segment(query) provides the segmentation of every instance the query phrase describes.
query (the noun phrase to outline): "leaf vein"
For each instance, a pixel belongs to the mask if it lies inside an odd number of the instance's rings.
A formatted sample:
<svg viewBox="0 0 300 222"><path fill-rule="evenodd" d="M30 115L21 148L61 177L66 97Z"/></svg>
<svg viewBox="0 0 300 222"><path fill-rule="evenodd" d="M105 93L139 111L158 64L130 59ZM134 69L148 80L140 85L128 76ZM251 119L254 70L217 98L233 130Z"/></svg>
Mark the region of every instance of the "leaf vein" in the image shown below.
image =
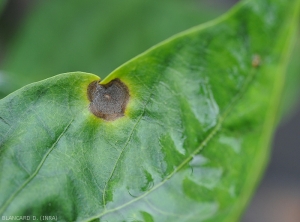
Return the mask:
<svg viewBox="0 0 300 222"><path fill-rule="evenodd" d="M57 139L53 144L45 155L32 175L16 190L9 198L0 209L0 213L1 215L12 202L17 195L32 181L39 172L46 160L49 155L53 150L56 146L62 137L66 132L74 120L73 118L64 129Z"/></svg>
<svg viewBox="0 0 300 222"><path fill-rule="evenodd" d="M103 200L103 206L105 210L106 208L106 202L105 200L106 196L107 186L113 175L115 171L119 161L125 149L129 143L132 137L133 133L143 116L145 112L146 107L148 104L150 100L153 95L153 92L149 97L143 108L143 110L137 121L133 127L129 136L117 159L116 163L115 163L111 173L108 180L105 184L103 191L102 202Z"/></svg>
<svg viewBox="0 0 300 222"><path fill-rule="evenodd" d="M209 134L201 143L197 149L181 163L178 167L163 180L158 184L148 191L138 197L119 206L108 210L105 208L104 212L101 213L97 215L84 220L86 222L92 221L105 215L114 212L123 208L145 197L152 192L160 187L164 184L176 173L185 165L198 153L206 146L208 142L210 142L221 128L223 123L228 115L242 97L248 88L250 84L253 80L257 71L257 70L253 68L250 72L248 77L245 81L243 86L236 94L233 98L232 100L224 111L222 115L219 116L218 121L216 125ZM149 101L151 97L152 96L150 96Z"/></svg>

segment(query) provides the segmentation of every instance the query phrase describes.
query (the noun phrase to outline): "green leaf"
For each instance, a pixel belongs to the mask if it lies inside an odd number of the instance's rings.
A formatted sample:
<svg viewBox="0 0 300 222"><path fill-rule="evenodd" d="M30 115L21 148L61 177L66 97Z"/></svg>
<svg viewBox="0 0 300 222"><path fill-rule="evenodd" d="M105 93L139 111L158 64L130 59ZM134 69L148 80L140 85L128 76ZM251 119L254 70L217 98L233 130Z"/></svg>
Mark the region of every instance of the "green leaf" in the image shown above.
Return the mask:
<svg viewBox="0 0 300 222"><path fill-rule="evenodd" d="M291 47L300 8L299 1L273 0L253 0L243 2L221 18L179 34L154 47L115 70L99 84L94 83L99 79L95 75L83 73L64 74L29 85L13 93L0 101L0 164L2 169L0 179L0 211L3 216L20 215L40 216L45 215L57 216L60 221L202 221L237 221L261 175L268 158L269 142L277 120L285 69ZM127 102L127 89L130 94Z"/></svg>
<svg viewBox="0 0 300 222"><path fill-rule="evenodd" d="M103 77L121 64L155 44L179 32L215 17L220 14L219 10L213 11L190 0L172 0L158 1L154 4L152 0L128 0L124 1L114 0L107 1L91 0L86 1L78 0L52 0L50 1L40 1L23 24L18 34L10 45L2 68L6 74L5 83L0 84L0 92L7 94L27 84L47 78L59 73L74 71L82 71L94 73Z"/></svg>
<svg viewBox="0 0 300 222"><path fill-rule="evenodd" d="M284 117L291 113L291 110L295 110L295 106L299 100L300 88L299 90L300 80L300 65L299 61L300 53L300 33L298 32L296 43L291 56L290 62L288 66L286 78L286 81L282 96L281 115L282 116Z"/></svg>

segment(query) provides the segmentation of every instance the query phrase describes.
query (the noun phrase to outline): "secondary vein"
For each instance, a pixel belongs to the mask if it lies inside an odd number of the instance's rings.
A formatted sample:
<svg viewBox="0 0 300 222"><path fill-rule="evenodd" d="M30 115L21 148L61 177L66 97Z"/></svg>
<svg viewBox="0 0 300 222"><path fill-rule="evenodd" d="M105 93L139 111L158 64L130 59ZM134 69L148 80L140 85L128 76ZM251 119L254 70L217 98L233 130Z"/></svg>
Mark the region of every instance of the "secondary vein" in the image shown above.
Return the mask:
<svg viewBox="0 0 300 222"><path fill-rule="evenodd" d="M36 169L32 175L16 190L4 204L0 209L0 214L2 214L11 203L14 199L26 186L29 183L33 180L40 170L45 162L50 153L51 153L60 140L61 138L66 132L74 120L73 118L64 129L57 139L53 144L46 154L44 156Z"/></svg>
<svg viewBox="0 0 300 222"><path fill-rule="evenodd" d="M115 164L114 165L113 169L109 177L109 178L104 187L103 192L102 198L103 204L104 209L106 210L106 199L105 201L106 196L107 186L113 175L115 171L119 161L125 149L129 143L132 137L133 133L137 126L143 116L145 112L146 107L149 102L152 95L153 94L151 94L148 99L143 108L143 110L137 121L132 129L128 138L117 159Z"/></svg>
<svg viewBox="0 0 300 222"><path fill-rule="evenodd" d="M114 212L123 208L143 198L148 195L152 192L160 187L165 183L176 173L184 166L198 153L206 146L209 141L211 141L217 133L221 128L223 123L236 104L242 97L248 88L250 84L253 80L257 71L254 67L250 72L249 76L246 79L243 87L239 90L223 113L218 119L218 121L216 125L209 134L202 142L196 150L188 157L171 173L162 181L151 189L135 199L123 204L118 207L108 210L105 208L104 212L101 213L93 217L83 220L86 222L92 221L105 215ZM131 133L130 138L131 138L133 131L137 125L137 123ZM139 120L140 120L143 115L142 113ZM125 147L128 143L127 142L122 151L123 151ZM150 99L152 97L150 96L148 102L147 100L147 104ZM121 155L122 154L120 154L119 159ZM144 108L146 107L146 104ZM115 170L116 166L114 169Z"/></svg>

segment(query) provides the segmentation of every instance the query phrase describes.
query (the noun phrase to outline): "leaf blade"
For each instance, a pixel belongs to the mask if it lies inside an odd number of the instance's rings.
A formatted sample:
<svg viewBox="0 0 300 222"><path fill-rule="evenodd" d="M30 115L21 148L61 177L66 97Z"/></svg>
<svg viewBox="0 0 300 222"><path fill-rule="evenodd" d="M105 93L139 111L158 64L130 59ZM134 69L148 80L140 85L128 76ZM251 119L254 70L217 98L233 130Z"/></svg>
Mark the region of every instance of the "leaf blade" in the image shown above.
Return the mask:
<svg viewBox="0 0 300 222"><path fill-rule="evenodd" d="M47 200L36 197L31 189L43 187L39 183L50 183L45 174L54 174L62 168L65 175L63 186L56 183L50 187L57 186L61 193L68 193L73 201L67 203L66 198L60 199L69 210L60 214L63 220L92 220L98 218L102 220L115 221L122 219L129 219L155 221L220 221L236 219L240 213L248 193L254 186L259 176L252 168L261 169L268 152L264 144L268 143L275 120L282 75L278 75L274 78L273 73L282 73L284 67L281 54L290 35L278 28L280 23L282 28L289 19L282 21L282 15L290 9L284 1L249 1L242 4L213 26L208 26L204 29L194 29L165 42L127 63L115 71L102 82L107 83L116 78L120 78L129 88L131 98L123 118L112 122L106 122L93 116L88 110L88 102L86 97L87 81L74 91L80 94L73 106L67 106L71 111L72 117L78 113L74 123L68 129L67 134L49 157L53 159L45 169L44 176L36 179L27 192L20 194L8 209L7 213L20 212L15 209L29 210L21 200L26 200L30 196L42 206ZM260 17L266 8L277 17L272 23ZM53 81L50 89L56 85L59 89L65 81ZM5 103L14 96L18 97L21 93L16 93L0 102ZM72 95L73 85L69 83L67 95ZM253 55L256 60L257 52L262 60L253 64ZM47 208L34 206L39 214ZM267 40L272 43L272 48L263 46ZM275 36L283 35L278 42L271 38ZM82 74L76 78L79 84L80 77L89 79ZM80 211L70 210L73 203L75 209L85 209ZM265 22L255 28L259 20ZM50 193L51 200L57 204L53 199L54 194ZM52 100L58 95L52 92ZM268 98L274 93L274 101ZM75 195L69 190L70 187L75 190ZM264 29L269 31L262 35ZM1 115L8 123L6 116ZM225 38L227 45L222 43ZM66 166L63 161L69 161Z"/></svg>

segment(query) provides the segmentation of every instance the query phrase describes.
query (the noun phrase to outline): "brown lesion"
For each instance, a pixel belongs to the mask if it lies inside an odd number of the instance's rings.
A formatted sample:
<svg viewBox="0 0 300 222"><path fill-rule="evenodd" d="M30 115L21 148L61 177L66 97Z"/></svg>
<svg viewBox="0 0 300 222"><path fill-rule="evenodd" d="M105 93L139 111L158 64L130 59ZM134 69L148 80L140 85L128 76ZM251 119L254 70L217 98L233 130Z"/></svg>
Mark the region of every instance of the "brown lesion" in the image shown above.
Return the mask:
<svg viewBox="0 0 300 222"><path fill-rule="evenodd" d="M103 119L108 121L112 121L117 119L123 116L129 99L129 91L127 86L119 79L115 79L107 84L103 84L99 81L95 81L89 84L87 91L88 98L90 102L89 110L96 116Z"/></svg>

